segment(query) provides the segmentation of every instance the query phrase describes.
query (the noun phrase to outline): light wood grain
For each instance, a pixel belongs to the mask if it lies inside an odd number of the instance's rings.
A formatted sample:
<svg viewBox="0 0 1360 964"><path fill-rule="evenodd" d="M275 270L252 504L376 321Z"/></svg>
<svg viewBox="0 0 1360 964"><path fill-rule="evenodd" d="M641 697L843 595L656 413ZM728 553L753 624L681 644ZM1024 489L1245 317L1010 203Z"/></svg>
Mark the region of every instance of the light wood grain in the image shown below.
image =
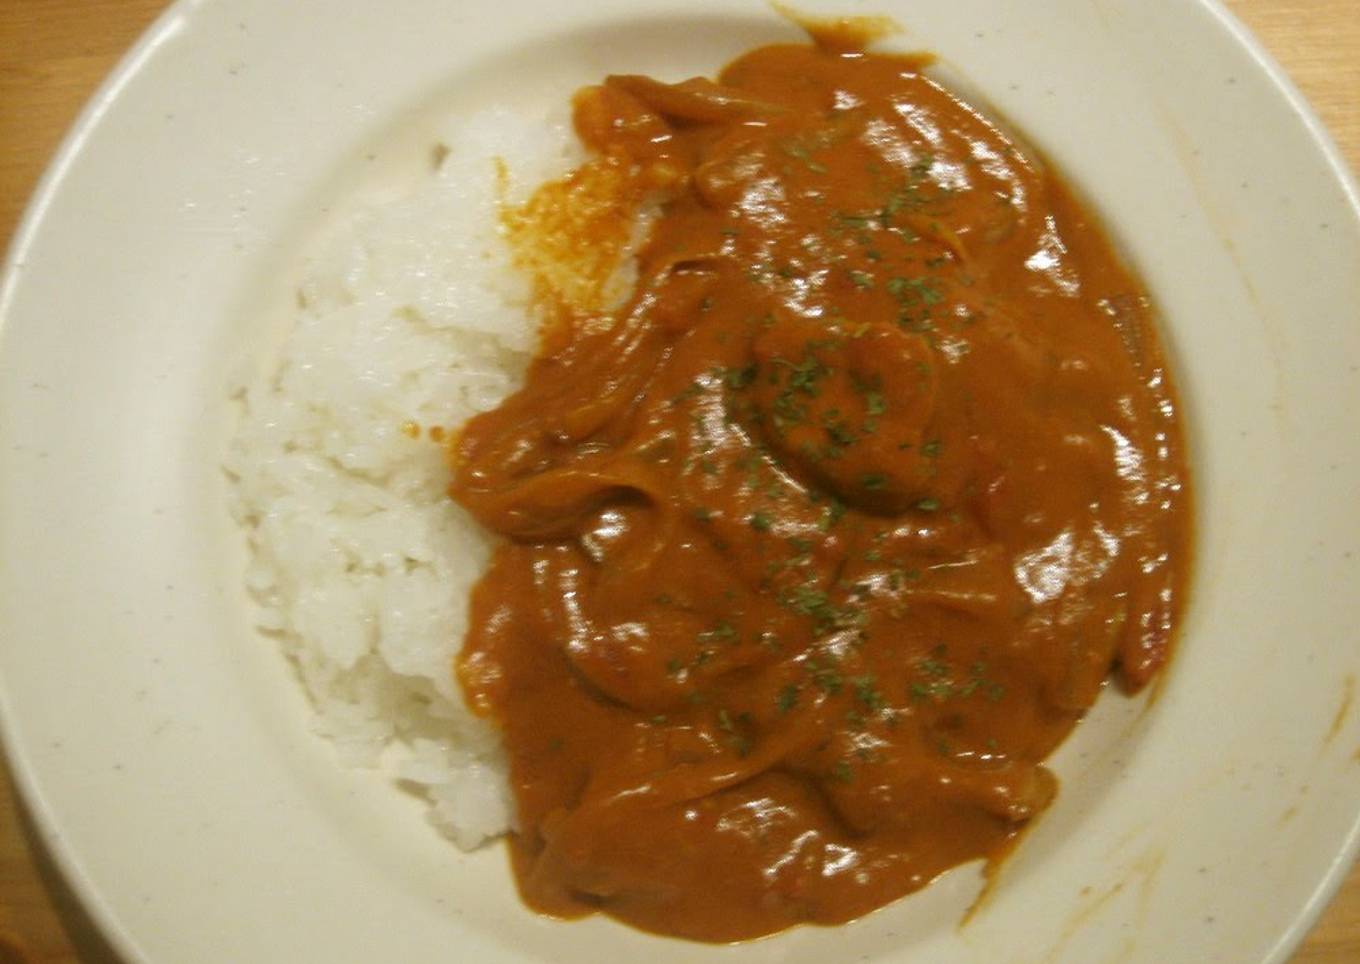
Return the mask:
<svg viewBox="0 0 1360 964"><path fill-rule="evenodd" d="M7 241L24 205L60 138L96 85L163 6L165 0L0 0L0 239ZM1228 0L1228 4L1260 37L1319 112L1353 168L1360 171L1360 0ZM115 959L61 881L16 801L7 769L0 765L0 964L117 964ZM1293 960L1294 964L1354 964L1360 960L1360 872L1353 873Z"/></svg>

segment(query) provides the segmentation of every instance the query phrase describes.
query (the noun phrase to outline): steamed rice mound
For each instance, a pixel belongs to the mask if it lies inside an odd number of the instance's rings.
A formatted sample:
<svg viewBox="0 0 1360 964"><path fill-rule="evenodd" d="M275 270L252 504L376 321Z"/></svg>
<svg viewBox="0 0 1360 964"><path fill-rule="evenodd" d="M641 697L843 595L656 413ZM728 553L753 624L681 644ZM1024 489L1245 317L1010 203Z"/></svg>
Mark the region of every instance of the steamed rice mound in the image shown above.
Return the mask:
<svg viewBox="0 0 1360 964"><path fill-rule="evenodd" d="M465 848L508 830L512 805L498 734L465 707L452 668L466 628L468 593L489 558L490 542L476 524L448 498L443 447L412 427L453 426L494 406L516 388L537 341L530 284L515 268L499 215L498 198L521 203L538 183L565 173L581 157L567 122L492 109L449 127L437 170L403 197L369 204L325 238L304 267L294 325L258 380L241 391L242 417L225 465L235 484L233 513L248 533L251 557L246 583L259 604L258 625L282 642L316 710L315 728L333 742L345 765L381 768L429 797L433 823Z"/></svg>

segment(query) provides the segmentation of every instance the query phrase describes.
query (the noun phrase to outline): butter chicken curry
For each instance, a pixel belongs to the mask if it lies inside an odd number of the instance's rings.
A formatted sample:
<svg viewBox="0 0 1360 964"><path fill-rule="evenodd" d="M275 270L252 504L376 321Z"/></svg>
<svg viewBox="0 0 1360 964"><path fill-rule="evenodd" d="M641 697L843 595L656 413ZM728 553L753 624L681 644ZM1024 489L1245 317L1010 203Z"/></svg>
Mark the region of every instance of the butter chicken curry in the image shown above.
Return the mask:
<svg viewBox="0 0 1360 964"><path fill-rule="evenodd" d="M995 859L1056 793L1043 761L1095 700L1112 668L1129 691L1144 686L1167 660L1187 570L1188 488L1176 404L1146 298L1094 220L1056 176L992 123L922 73L923 61L828 43L757 48L710 80L665 84L642 76L613 76L575 96L575 126L594 158L506 220L558 217L555 242L606 262L626 244L642 204L660 204L640 252L637 288L620 308L584 312L559 305L519 394L471 421L450 445L454 498L504 540L475 592L459 675L471 704L502 728L518 810L512 862L525 901L562 917L600 911L647 930L713 942L749 938L804 922L843 923L923 886L947 868L977 858Z"/></svg>

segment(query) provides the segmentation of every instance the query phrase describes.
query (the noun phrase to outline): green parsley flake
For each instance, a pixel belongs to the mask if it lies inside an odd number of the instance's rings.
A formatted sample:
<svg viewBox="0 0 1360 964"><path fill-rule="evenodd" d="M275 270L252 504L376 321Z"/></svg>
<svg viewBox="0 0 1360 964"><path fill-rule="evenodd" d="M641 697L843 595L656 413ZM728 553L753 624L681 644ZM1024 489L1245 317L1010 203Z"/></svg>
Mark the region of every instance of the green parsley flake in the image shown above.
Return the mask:
<svg viewBox="0 0 1360 964"><path fill-rule="evenodd" d="M874 713L878 713L887 707L886 700L876 687L874 678L870 675L855 678L852 682L856 698L865 708Z"/></svg>
<svg viewBox="0 0 1360 964"><path fill-rule="evenodd" d="M735 643L738 639L738 633L730 622L723 620L716 625L713 629L700 632L697 637L700 642L711 642L718 641L728 643Z"/></svg>

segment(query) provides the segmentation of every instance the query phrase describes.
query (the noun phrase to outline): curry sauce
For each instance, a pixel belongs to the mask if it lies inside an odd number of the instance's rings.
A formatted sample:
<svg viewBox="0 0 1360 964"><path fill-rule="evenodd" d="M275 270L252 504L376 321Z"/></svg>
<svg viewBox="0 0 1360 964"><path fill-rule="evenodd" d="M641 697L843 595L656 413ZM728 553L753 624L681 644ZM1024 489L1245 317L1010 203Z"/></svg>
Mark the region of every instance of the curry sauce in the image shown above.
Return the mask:
<svg viewBox="0 0 1360 964"><path fill-rule="evenodd" d="M1188 487L1175 398L1146 297L1095 222L1054 174L988 120L925 75L919 59L787 44L748 52L711 81L615 76L576 95L575 124L594 159L530 205L587 197L586 213L566 233L579 247L620 243L643 206L657 205L631 295L616 309L559 305L521 392L470 422L450 444L454 498L504 540L475 591L459 676L471 704L502 727L518 811L512 863L525 901L550 915L602 912L647 930L713 942L750 938L803 922L842 923L920 887L962 861L996 858L1056 793L1044 760L1095 700L1112 669L1129 691L1145 685L1167 661L1188 567Z"/></svg>

